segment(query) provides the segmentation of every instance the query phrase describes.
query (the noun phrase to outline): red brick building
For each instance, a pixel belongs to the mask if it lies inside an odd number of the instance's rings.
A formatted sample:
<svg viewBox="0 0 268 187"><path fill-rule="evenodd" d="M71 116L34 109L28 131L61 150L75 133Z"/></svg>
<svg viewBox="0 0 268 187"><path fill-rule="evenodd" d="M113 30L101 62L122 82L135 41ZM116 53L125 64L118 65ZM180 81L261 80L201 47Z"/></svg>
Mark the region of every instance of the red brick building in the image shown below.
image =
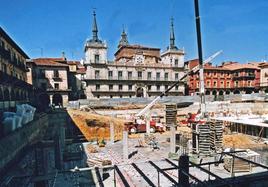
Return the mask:
<svg viewBox="0 0 268 187"><path fill-rule="evenodd" d="M208 95L243 94L249 94L255 92L259 92L260 86L260 69L257 64L253 64L249 63L245 64L241 64L237 62L225 62L218 66L212 66L211 62L204 66L204 76L205 90L206 88L205 94ZM192 74L188 77L188 95L192 95L199 92L199 72ZM198 59L197 59L186 62L186 66L188 66L188 69L191 69L197 65L198 65Z"/></svg>

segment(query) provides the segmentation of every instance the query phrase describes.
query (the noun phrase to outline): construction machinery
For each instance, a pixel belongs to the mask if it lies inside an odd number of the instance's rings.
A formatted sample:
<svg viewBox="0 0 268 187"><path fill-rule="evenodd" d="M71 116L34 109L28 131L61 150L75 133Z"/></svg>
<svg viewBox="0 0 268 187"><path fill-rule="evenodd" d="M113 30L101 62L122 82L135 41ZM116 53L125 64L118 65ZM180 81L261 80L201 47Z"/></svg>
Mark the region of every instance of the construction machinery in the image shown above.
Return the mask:
<svg viewBox="0 0 268 187"><path fill-rule="evenodd" d="M139 125L147 127L146 128L146 133L149 134L150 132L154 132L158 129L156 127L151 125L152 123L151 122L150 111L153 106L164 96L168 95L168 92L186 78L190 74L198 72L200 68L200 66L195 66L194 68L190 70L186 73L176 82L158 96L137 114L135 116L134 123L130 126L135 126L137 131ZM215 58L222 53L222 50L220 50L205 60L203 63L206 64L210 62ZM129 128L131 133L131 129L132 129L133 133L137 132L134 128Z"/></svg>

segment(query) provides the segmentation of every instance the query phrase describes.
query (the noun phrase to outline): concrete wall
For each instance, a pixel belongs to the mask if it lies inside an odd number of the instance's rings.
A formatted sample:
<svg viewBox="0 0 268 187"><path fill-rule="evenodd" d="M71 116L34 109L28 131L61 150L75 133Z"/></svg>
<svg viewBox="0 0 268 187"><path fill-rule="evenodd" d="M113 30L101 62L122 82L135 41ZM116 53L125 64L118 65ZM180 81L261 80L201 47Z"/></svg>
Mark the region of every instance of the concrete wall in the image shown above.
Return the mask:
<svg viewBox="0 0 268 187"><path fill-rule="evenodd" d="M16 130L10 134L4 137L0 140L0 173L4 170L5 166L15 159L18 154L28 145L32 144L36 139L41 139L47 126L48 126L48 117L46 114L42 114L35 117L34 121L31 122Z"/></svg>

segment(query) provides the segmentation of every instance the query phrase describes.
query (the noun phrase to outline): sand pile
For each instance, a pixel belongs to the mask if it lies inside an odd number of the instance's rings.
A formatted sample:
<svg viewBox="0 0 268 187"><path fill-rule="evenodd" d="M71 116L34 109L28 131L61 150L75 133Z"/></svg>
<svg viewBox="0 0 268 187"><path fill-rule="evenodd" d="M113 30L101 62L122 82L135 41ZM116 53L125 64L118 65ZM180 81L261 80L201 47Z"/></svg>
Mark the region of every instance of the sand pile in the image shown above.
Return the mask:
<svg viewBox="0 0 268 187"><path fill-rule="evenodd" d="M255 147L259 144L256 142L250 137L246 135L240 134L233 134L231 135L224 135L223 137L223 141L224 147L237 148L250 148Z"/></svg>
<svg viewBox="0 0 268 187"><path fill-rule="evenodd" d="M115 140L118 140L122 138L122 133L125 121L123 119L115 118L109 116L105 116L97 114L93 114L89 112L76 110L68 110L68 112L76 126L77 126L89 142L90 141L95 141L108 140L110 137L110 123L114 123L115 135Z"/></svg>

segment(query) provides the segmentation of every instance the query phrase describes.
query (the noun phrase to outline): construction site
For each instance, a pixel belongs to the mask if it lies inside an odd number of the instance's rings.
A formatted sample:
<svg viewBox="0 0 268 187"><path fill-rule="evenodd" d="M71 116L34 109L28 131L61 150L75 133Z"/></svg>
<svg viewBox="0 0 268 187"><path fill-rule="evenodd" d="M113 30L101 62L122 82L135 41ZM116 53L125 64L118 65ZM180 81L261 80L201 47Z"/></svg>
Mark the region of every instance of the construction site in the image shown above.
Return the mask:
<svg viewBox="0 0 268 187"><path fill-rule="evenodd" d="M221 50L203 61L198 0L195 0L195 10L199 64L184 74L177 82L170 86L157 97L118 98L108 99L81 99L70 102L66 108L60 107L53 107L44 112L35 113L35 108L27 105L30 117L29 121L0 139L0 186L7 187L19 186L36 187L79 187L93 186L104 187L144 187L151 186L156 187L189 186L239 186L243 187L268 186L268 96L264 93L222 95L221 99L217 101L214 95L205 95L204 66L223 52ZM199 93L192 96L169 96L169 91L187 78L190 74L199 72Z"/></svg>

